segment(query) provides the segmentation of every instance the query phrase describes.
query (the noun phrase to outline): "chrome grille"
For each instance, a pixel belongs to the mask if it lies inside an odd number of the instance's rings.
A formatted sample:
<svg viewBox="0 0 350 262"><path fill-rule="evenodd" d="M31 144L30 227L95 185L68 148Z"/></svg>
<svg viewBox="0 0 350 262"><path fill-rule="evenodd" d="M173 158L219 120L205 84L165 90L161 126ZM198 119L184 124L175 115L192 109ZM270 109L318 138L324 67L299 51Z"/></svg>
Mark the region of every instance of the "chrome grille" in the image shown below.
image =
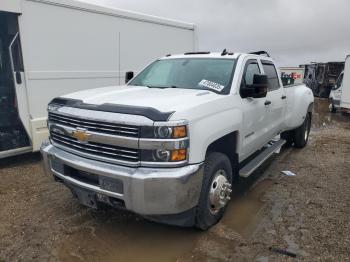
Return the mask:
<svg viewBox="0 0 350 262"><path fill-rule="evenodd" d="M54 124L59 124L75 128L83 128L89 131L97 132L106 134L139 138L139 127L135 126L116 124L107 122L91 120L87 119L82 119L75 117L57 114L50 112L49 115L49 121Z"/></svg>
<svg viewBox="0 0 350 262"><path fill-rule="evenodd" d="M140 159L140 154L138 149L132 149L109 145L93 142L81 142L74 138L66 135L51 131L50 134L52 141L67 148L98 157L111 159L124 161L131 162L138 162Z"/></svg>

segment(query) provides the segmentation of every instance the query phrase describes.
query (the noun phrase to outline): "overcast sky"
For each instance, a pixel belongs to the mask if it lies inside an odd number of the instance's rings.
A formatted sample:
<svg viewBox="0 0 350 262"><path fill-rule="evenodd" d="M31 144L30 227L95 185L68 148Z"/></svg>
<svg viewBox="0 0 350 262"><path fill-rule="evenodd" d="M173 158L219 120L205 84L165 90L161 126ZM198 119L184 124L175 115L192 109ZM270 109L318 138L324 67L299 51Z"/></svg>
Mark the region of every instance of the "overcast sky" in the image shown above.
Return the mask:
<svg viewBox="0 0 350 262"><path fill-rule="evenodd" d="M343 61L346 55L350 53L350 0L80 0L82 1L104 5L183 21L193 23L197 26L198 30L199 49L206 51L220 51L224 48L238 52L245 52L259 50L265 50L271 53L278 64L282 66L295 66L313 61L325 62L330 61Z"/></svg>

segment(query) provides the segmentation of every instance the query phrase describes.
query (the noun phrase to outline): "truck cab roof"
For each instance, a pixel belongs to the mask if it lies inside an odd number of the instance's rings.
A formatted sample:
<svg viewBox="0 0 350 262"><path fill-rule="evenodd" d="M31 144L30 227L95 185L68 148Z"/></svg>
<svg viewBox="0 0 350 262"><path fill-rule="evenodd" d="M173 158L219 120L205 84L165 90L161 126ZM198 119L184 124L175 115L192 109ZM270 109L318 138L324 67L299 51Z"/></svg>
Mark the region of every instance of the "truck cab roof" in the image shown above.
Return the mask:
<svg viewBox="0 0 350 262"><path fill-rule="evenodd" d="M273 60L271 57L254 54L246 53L232 53L228 52L228 53L223 55L222 52L192 52L190 53L180 54L168 55L161 58L159 59L168 59L189 58L208 58L233 59L237 59L240 57L250 57L253 59L262 59L267 60L273 62Z"/></svg>

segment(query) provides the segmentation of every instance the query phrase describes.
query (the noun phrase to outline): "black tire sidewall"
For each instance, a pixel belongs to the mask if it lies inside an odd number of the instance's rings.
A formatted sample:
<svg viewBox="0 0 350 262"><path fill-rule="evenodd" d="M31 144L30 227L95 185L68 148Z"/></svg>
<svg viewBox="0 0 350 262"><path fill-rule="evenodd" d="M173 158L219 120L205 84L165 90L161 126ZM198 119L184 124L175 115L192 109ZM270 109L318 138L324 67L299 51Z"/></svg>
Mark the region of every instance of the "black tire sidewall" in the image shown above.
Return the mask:
<svg viewBox="0 0 350 262"><path fill-rule="evenodd" d="M281 139L287 140L286 141L286 142L284 146L287 147L291 147L293 144L294 136L293 138L294 134L292 129L291 131L286 131L282 133L281 134Z"/></svg>
<svg viewBox="0 0 350 262"><path fill-rule="evenodd" d="M300 127L295 130L294 135L294 143L295 147L300 148L301 148L305 147L308 141L311 125L311 118L310 113L308 113L305 118L303 123ZM305 138L305 134L306 128L309 130L307 130L308 134L306 140Z"/></svg>
<svg viewBox="0 0 350 262"><path fill-rule="evenodd" d="M196 226L201 229L204 230L217 223L222 217L226 208L223 208L217 213L215 215L210 212L208 199L209 195L209 191L216 172L221 169L225 170L228 180L232 185L232 171L231 164L229 158L225 154L217 152L212 152L207 155L204 166L204 173L202 185L201 193L199 201L197 208L196 221Z"/></svg>

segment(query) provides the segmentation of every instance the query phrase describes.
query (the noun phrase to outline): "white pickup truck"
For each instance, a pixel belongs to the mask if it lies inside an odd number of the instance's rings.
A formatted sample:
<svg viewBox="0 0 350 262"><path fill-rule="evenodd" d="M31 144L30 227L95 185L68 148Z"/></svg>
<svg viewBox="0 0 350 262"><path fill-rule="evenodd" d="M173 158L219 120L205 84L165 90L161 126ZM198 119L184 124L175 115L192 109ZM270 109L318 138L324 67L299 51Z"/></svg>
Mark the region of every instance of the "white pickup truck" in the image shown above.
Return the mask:
<svg viewBox="0 0 350 262"><path fill-rule="evenodd" d="M134 77L132 71L126 74L126 85L119 87L114 86L79 92L56 98L48 106L50 138L41 148L46 172L69 187L82 204L95 208L103 203L132 211L152 220L175 225L190 226L206 229L220 221L230 197L231 186L237 176L247 177L268 158L286 143L301 148L307 144L314 101L312 91L303 84L284 87L272 59L262 51L249 54L224 52L220 53L201 52L167 56L156 60Z"/></svg>

